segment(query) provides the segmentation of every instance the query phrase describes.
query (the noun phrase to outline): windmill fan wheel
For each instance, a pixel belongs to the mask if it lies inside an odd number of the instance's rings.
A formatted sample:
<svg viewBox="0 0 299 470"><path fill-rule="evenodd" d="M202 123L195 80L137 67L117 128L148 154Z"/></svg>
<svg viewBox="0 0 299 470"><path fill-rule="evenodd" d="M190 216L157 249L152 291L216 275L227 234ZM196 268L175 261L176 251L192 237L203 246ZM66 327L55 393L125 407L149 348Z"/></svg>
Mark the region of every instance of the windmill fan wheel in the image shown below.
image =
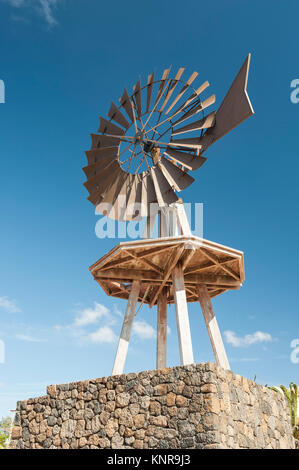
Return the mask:
<svg viewBox="0 0 299 470"><path fill-rule="evenodd" d="M205 130L213 126L215 119L215 112L207 113L207 108L215 102L215 94L203 100L202 95L209 86L208 80L195 89L194 83L199 73L193 72L186 82L181 79L185 69L180 67L175 76L170 78L170 69L165 69L160 80L155 80L154 73L148 76L146 85L142 86L140 79L135 85L131 96L124 90L119 106L112 102L108 114L108 118L100 117L100 126L97 134L92 134L92 147L86 153L88 165L83 169L88 179L84 184L90 194L88 198L97 207L99 212L119 220L131 220L139 216L148 216L150 203L156 203L161 207L178 201L177 192L187 188L194 180L187 171L199 169L207 159L200 155L204 150L199 141Z"/></svg>
<svg viewBox="0 0 299 470"><path fill-rule="evenodd" d="M140 80L136 83L130 96L125 88L118 105L112 102L108 114L108 119L100 117L100 126L97 134L92 134L92 148L86 152L88 165L83 169L88 179L84 184L89 192L89 199L97 208L97 212L119 220L128 220L149 215L150 204L155 203L161 207L170 205L178 200L177 192L187 188L195 179L188 173L201 167L206 160L203 154L207 148L255 113L246 90L251 57L249 53L217 111L212 111L208 108L215 103L215 95L205 95L209 86L209 81L202 82L198 88L195 84L198 74L194 71L186 81L182 80L185 69L180 67L175 76L170 78L170 68L163 71L161 79L155 80L154 73L148 76L146 83L143 87Z"/></svg>

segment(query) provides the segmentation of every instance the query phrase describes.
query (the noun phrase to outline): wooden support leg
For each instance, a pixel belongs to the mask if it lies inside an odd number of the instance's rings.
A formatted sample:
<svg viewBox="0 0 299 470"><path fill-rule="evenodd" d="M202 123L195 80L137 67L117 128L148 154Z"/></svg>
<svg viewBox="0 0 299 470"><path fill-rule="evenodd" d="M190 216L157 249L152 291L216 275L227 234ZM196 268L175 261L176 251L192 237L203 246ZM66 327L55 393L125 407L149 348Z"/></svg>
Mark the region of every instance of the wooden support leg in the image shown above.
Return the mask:
<svg viewBox="0 0 299 470"><path fill-rule="evenodd" d="M180 352L181 361L181 365L186 365L194 363L190 328L188 312L186 295L184 283L184 279L182 267L179 263L174 269L172 275L174 294L176 313L178 333Z"/></svg>
<svg viewBox="0 0 299 470"><path fill-rule="evenodd" d="M156 368L158 369L166 367L166 346L167 340L166 342L167 334L167 296L166 298L167 289L163 288L158 298L157 309L157 355Z"/></svg>
<svg viewBox="0 0 299 470"><path fill-rule="evenodd" d="M144 232L142 238L145 239L151 238L152 236L153 231L155 222L155 215L149 215L146 220Z"/></svg>
<svg viewBox="0 0 299 470"><path fill-rule="evenodd" d="M161 208L159 215L159 237L165 237L169 236L169 219L168 208L164 207L166 208Z"/></svg>
<svg viewBox="0 0 299 470"><path fill-rule="evenodd" d="M176 203L175 205L177 213L177 220L181 233L181 235L191 236L192 234L188 219L185 211L183 203Z"/></svg>
<svg viewBox="0 0 299 470"><path fill-rule="evenodd" d="M136 307L140 290L140 281L134 280L132 284L131 291L129 297L126 311L124 319L120 337L116 354L113 368L112 375L119 375L123 373L124 366L127 354L128 348L132 327L133 322L136 310Z"/></svg>
<svg viewBox="0 0 299 470"><path fill-rule="evenodd" d="M169 209L169 236L178 236L178 229L177 212L175 207L170 206Z"/></svg>
<svg viewBox="0 0 299 470"><path fill-rule="evenodd" d="M230 366L227 357L219 328L213 309L211 301L208 290L206 285L198 285L197 288L199 299L210 339L214 353L217 365L221 366L222 368L230 370Z"/></svg>

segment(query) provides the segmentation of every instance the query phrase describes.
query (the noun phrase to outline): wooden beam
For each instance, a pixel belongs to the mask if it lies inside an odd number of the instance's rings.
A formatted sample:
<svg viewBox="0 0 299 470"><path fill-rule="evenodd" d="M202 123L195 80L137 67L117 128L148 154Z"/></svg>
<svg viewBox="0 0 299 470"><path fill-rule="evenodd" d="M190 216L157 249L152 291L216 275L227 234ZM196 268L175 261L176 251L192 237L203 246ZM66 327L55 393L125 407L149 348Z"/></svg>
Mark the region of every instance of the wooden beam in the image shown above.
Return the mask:
<svg viewBox="0 0 299 470"><path fill-rule="evenodd" d="M188 312L186 295L184 283L184 277L181 265L177 264L172 271L172 275L174 294L178 334L180 351L181 365L186 365L194 363L194 359L193 355L191 335Z"/></svg>
<svg viewBox="0 0 299 470"><path fill-rule="evenodd" d="M152 234L154 227L155 222L156 214L154 215L148 215L146 219L145 227L144 232L142 236L143 239L150 239L152 236Z"/></svg>
<svg viewBox="0 0 299 470"><path fill-rule="evenodd" d="M201 307L210 339L217 365L225 369L230 370L230 366L227 357L223 342L219 328L213 309L208 291L207 286L202 284L197 286L198 295Z"/></svg>
<svg viewBox="0 0 299 470"><path fill-rule="evenodd" d="M129 253L131 252L125 250L131 257L132 260L132 258L137 260L144 264L148 267L150 267L155 271L159 273L162 273L163 271L161 268L150 261L143 257L139 257L133 253Z"/></svg>
<svg viewBox="0 0 299 470"><path fill-rule="evenodd" d="M138 280L146 282L161 283L159 293L167 282L172 270L180 257L181 251L177 251L175 257L171 257L171 262L164 275L159 274L153 271L147 270L123 269L122 268L116 269L112 269L108 271L98 271L95 277L96 280L111 280L116 281L120 279L124 282L129 282L133 280ZM235 280L228 276L209 274L191 274L185 276L185 280L186 284L197 284L220 285L229 288L234 287L239 288L241 285L240 281Z"/></svg>
<svg viewBox="0 0 299 470"><path fill-rule="evenodd" d="M217 257L203 248L200 249L200 250L204 255L207 258L214 262L215 266L216 265L229 274L234 278L238 280L240 279L240 276L236 273L231 268L220 263L220 262Z"/></svg>
<svg viewBox="0 0 299 470"><path fill-rule="evenodd" d="M188 244L186 242L185 247L185 251L181 260L182 266L183 272L192 258L195 253L195 248L193 244L192 243Z"/></svg>
<svg viewBox="0 0 299 470"><path fill-rule="evenodd" d="M125 262L129 261L133 258L130 256L125 256L127 257L119 258L117 259L106 264L105 264L100 268L98 269L105 270L106 270L120 265Z"/></svg>
<svg viewBox="0 0 299 470"><path fill-rule="evenodd" d="M216 267L215 263L210 261L211 262L201 263L196 265L192 265L188 267L185 271L185 274L187 274L200 271L214 267ZM220 261L219 260L219 264L224 264L238 260L236 258L228 257L230 258Z"/></svg>
<svg viewBox="0 0 299 470"><path fill-rule="evenodd" d="M128 301L124 319L120 337L113 367L112 375L119 375L123 373L124 366L127 354L129 342L130 339L133 321L136 311L136 307L139 295L141 285L140 281L135 280L132 284L131 290Z"/></svg>
<svg viewBox="0 0 299 470"><path fill-rule="evenodd" d="M165 270L164 274L164 278L161 285L155 295L150 305L151 308L154 304L158 296L162 289L165 285L171 274L173 269L179 260L184 249L184 244L176 249L173 249L172 253L169 260L167 267Z"/></svg>
<svg viewBox="0 0 299 470"><path fill-rule="evenodd" d="M177 220L178 225L180 229L182 235L188 236L192 235L190 227L183 203L175 203L174 206L176 210Z"/></svg>
<svg viewBox="0 0 299 470"><path fill-rule="evenodd" d="M168 288L164 287L158 297L157 308L157 351L156 368L158 369L166 367L166 355L167 333L167 289Z"/></svg>
<svg viewBox="0 0 299 470"><path fill-rule="evenodd" d="M159 213L159 237L168 237L169 235L169 220L168 207L169 206L160 208Z"/></svg>
<svg viewBox="0 0 299 470"><path fill-rule="evenodd" d="M236 287L240 287L241 285L240 281L238 280L232 279L232 277L231 276L227 276L215 274L204 274L197 273L193 274L189 274L185 275L185 283L198 284L221 285L223 285L229 287L229 286Z"/></svg>

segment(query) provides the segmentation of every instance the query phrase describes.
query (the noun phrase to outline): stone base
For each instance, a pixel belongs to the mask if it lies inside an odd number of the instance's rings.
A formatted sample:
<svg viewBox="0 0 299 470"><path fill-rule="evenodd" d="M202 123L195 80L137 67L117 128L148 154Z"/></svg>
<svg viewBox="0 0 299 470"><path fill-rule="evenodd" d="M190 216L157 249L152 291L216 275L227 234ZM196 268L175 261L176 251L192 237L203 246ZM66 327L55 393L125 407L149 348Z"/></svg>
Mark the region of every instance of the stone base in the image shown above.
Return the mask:
<svg viewBox="0 0 299 470"><path fill-rule="evenodd" d="M48 387L46 396L18 402L10 448L64 448L92 448L165 449L169 448L202 449L247 448L294 449L295 445L290 422L289 410L286 398L281 394L268 389L231 372L217 367L212 363L201 363L183 367L177 367L104 378Z"/></svg>

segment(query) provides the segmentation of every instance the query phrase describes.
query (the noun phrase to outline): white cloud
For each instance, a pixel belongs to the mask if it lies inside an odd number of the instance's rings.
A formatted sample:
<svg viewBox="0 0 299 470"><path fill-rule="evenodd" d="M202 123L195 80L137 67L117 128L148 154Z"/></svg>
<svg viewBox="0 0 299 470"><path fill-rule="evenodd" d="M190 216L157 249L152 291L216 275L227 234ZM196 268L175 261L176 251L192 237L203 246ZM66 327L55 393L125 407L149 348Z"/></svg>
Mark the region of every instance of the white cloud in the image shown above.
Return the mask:
<svg viewBox="0 0 299 470"><path fill-rule="evenodd" d="M88 325L97 323L98 320L103 317L107 317L107 319L110 315L110 312L108 308L103 305L96 302L94 302L94 307L93 309L89 308L79 311L77 316L75 317L74 324L75 327L82 327Z"/></svg>
<svg viewBox="0 0 299 470"><path fill-rule="evenodd" d="M0 297L0 308L2 308L10 313L17 313L22 311L17 307L15 300L11 300L6 297Z"/></svg>
<svg viewBox="0 0 299 470"><path fill-rule="evenodd" d="M20 8L29 7L35 9L45 20L50 27L58 23L57 22L53 14L53 9L60 3L65 0L0 0L1 1L9 4L15 8Z"/></svg>
<svg viewBox="0 0 299 470"><path fill-rule="evenodd" d="M22 341L30 342L41 343L39 342L43 342L47 341L45 339L41 339L33 337L28 335L20 334L15 334L16 338Z"/></svg>
<svg viewBox="0 0 299 470"><path fill-rule="evenodd" d="M117 341L117 337L113 331L109 326L105 326L98 329L98 330L94 332L89 334L86 338L88 340L94 343L113 343Z"/></svg>
<svg viewBox="0 0 299 470"><path fill-rule="evenodd" d="M142 339L151 339L156 337L156 334L154 328L144 320L139 320L141 321L135 321L133 324L133 332Z"/></svg>
<svg viewBox="0 0 299 470"><path fill-rule="evenodd" d="M272 336L268 333L258 331L252 334L248 334L243 337L238 337L235 332L228 330L224 332L225 339L228 344L230 344L235 347L240 347L249 346L256 343L269 342L273 341L273 340Z"/></svg>
<svg viewBox="0 0 299 470"><path fill-rule="evenodd" d="M39 0L40 5L41 7L41 11L45 19L50 26L54 25L57 23L53 15L52 11L52 7L56 5L60 0Z"/></svg>

